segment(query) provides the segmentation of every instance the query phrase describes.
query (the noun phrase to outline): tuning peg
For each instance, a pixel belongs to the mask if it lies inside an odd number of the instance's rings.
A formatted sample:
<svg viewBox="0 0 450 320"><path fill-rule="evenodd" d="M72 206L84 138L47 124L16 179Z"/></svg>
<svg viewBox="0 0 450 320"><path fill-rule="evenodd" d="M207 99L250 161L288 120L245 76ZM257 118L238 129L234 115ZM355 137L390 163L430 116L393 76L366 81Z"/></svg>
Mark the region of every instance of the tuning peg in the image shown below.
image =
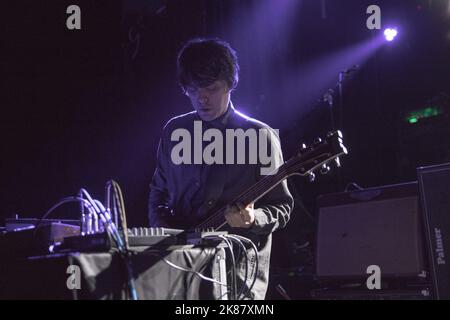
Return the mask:
<svg viewBox="0 0 450 320"><path fill-rule="evenodd" d="M315 179L315 174L312 172L311 171L308 175L309 182L313 182Z"/></svg>
<svg viewBox="0 0 450 320"><path fill-rule="evenodd" d="M300 148L302 152L303 151L307 149L307 147L305 143L302 143Z"/></svg>
<svg viewBox="0 0 450 320"><path fill-rule="evenodd" d="M326 175L330 170L330 168L327 164L323 164L320 170L320 172L322 175Z"/></svg>
<svg viewBox="0 0 450 320"><path fill-rule="evenodd" d="M327 138L331 138L335 133L336 132L331 131L327 133Z"/></svg>
<svg viewBox="0 0 450 320"><path fill-rule="evenodd" d="M322 139L318 137L318 138L315 139L313 143L315 145L317 145L321 143L322 141Z"/></svg>
<svg viewBox="0 0 450 320"><path fill-rule="evenodd" d="M334 160L337 167L340 168L341 167L340 158L338 157L337 156Z"/></svg>

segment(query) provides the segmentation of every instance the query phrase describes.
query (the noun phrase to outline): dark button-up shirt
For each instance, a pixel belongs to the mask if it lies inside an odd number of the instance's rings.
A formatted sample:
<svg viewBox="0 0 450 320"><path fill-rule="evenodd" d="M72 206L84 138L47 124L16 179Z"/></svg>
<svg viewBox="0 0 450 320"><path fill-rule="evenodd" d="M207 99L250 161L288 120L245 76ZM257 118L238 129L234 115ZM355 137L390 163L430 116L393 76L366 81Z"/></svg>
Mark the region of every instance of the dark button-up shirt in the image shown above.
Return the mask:
<svg viewBox="0 0 450 320"><path fill-rule="evenodd" d="M171 141L172 132L177 129L186 129L194 140L194 121L201 121L203 132L210 128L219 129L223 134L223 144L225 145L225 129L260 129L273 130L267 125L261 122L243 115L234 109L231 102L226 113L213 121L202 121L196 112L191 112L171 119L164 128L157 154L157 166L150 186L149 209L150 226L167 226L159 215L158 206L167 206L172 209L175 216L180 217L183 225L172 225L168 226L185 229L195 227L199 221L206 219L214 210L228 204L239 194L250 187L263 177L260 170L262 164L248 164L250 158L246 155L246 164L236 164L236 148L234 153L235 157L233 164L205 164L203 160L201 164L193 164L195 149L191 153L191 164L174 164L171 157L172 148L180 141ZM286 181L283 181L255 203L255 222L250 229L232 228L228 231L250 238L258 247L259 269L257 282L251 292L250 298L263 299L267 289L271 244L271 233L276 230L285 226L289 219L293 206L293 200L288 190ZM279 139L269 140L269 146L272 145L273 158L276 168L283 163L283 159ZM202 148L211 142L203 142ZM225 163L225 153L225 149L223 157Z"/></svg>

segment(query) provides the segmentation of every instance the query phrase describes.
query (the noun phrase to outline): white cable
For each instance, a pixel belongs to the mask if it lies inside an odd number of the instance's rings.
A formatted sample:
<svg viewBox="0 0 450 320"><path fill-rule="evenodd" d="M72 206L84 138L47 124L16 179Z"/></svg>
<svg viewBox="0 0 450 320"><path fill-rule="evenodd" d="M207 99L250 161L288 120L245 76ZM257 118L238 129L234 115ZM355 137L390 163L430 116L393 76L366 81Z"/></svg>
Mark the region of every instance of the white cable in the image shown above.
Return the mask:
<svg viewBox="0 0 450 320"><path fill-rule="evenodd" d="M89 202L94 208L98 215L111 234L116 241L120 250L122 251L124 249L124 245L122 240L120 234L114 224L111 220L111 218L109 214L106 210L101 202L97 200L93 200L89 193L83 188L79 190L86 196L86 197Z"/></svg>
<svg viewBox="0 0 450 320"><path fill-rule="evenodd" d="M35 233L40 226L42 222L46 217L50 215L50 213L63 204L70 202L82 202L85 207L91 212L93 209L91 204L86 200L82 198L78 197L67 197L62 199L48 210L37 223L35 227Z"/></svg>
<svg viewBox="0 0 450 320"><path fill-rule="evenodd" d="M231 242L223 235L218 235L218 237L224 241L227 245L230 251L230 253L232 264L232 281L231 286L232 290L231 291L233 294L232 298L235 299L236 299L237 289L237 277L236 262L235 260L233 246Z"/></svg>
<svg viewBox="0 0 450 320"><path fill-rule="evenodd" d="M193 273L201 278L201 279L215 283L216 283L223 286L227 286L228 285L221 282L203 275L200 272L182 267L175 264L169 261L165 258L162 258L165 263L174 268L182 271L187 272Z"/></svg>

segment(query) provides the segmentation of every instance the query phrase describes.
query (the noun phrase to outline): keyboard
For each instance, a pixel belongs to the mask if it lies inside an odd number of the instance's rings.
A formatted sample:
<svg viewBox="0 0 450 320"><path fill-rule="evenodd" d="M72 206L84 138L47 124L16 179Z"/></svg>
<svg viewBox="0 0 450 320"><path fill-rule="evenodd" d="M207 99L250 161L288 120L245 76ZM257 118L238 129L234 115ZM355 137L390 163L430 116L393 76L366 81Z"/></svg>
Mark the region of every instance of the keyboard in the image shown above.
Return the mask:
<svg viewBox="0 0 450 320"><path fill-rule="evenodd" d="M177 236L185 231L181 229L177 229L158 227L159 228L151 227L136 227L134 228L128 228L127 231L128 238L128 242L130 246L145 246L168 245L175 245L179 244L178 238Z"/></svg>

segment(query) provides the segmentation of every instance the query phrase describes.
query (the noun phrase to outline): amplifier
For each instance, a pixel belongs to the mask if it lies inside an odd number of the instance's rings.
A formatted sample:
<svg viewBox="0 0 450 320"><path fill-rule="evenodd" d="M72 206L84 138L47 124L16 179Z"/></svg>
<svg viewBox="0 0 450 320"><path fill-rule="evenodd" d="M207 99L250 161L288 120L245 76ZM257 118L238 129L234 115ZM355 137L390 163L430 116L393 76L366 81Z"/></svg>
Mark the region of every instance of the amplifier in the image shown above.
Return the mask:
<svg viewBox="0 0 450 320"><path fill-rule="evenodd" d="M417 172L422 210L424 216L426 236L428 247L430 270L433 286L434 295L436 299L450 299L450 198L450 163L446 164L417 168Z"/></svg>
<svg viewBox="0 0 450 320"><path fill-rule="evenodd" d="M317 232L316 259L316 274L319 280L351 280L365 281L368 277L368 267L374 265L380 267L380 275L382 280L396 280L403 279L407 281L413 280L423 281L426 276L426 260L424 256L424 248L423 229L419 207L418 188L417 182L377 187L348 192L338 193L319 196L318 201L319 212Z"/></svg>

